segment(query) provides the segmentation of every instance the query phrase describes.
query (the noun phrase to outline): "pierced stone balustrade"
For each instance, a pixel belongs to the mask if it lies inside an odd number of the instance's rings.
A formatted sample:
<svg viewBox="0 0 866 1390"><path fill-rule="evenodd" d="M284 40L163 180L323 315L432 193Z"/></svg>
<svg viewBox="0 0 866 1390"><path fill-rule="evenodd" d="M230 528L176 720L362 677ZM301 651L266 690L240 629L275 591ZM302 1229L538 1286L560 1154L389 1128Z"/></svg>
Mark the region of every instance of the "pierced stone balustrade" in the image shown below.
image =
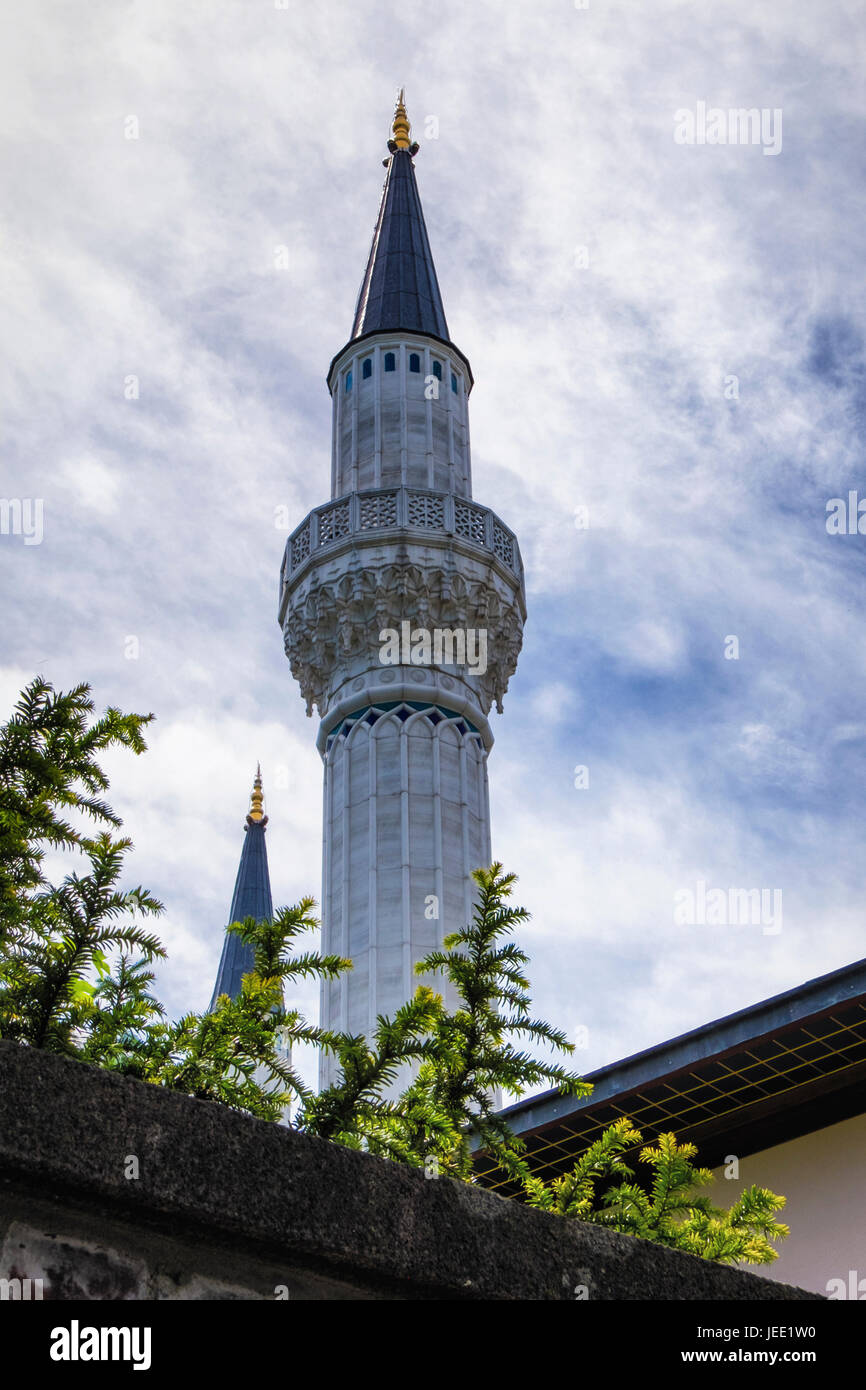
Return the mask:
<svg viewBox="0 0 866 1390"><path fill-rule="evenodd" d="M293 577L314 556L348 538L383 531L402 530L456 537L494 556L520 580L523 566L515 536L490 509L470 500L435 491L396 487L349 494L314 509L288 539L281 571L282 583Z"/></svg>

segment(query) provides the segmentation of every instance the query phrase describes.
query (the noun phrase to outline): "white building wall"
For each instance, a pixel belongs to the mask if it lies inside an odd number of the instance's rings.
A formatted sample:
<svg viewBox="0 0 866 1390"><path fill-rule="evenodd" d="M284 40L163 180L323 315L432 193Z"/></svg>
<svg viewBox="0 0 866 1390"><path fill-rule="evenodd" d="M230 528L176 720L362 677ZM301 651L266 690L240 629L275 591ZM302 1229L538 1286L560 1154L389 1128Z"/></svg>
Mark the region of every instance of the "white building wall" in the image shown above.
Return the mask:
<svg viewBox="0 0 866 1390"><path fill-rule="evenodd" d="M841 1279L848 1283L864 1281L858 1297L866 1301L866 1205L863 1186L866 1179L866 1115L860 1115L741 1159L738 1179L725 1179L724 1168L715 1169L716 1183L705 1190L715 1205L729 1207L745 1187L758 1184L788 1198L778 1218L790 1226L790 1236L778 1244L779 1258L771 1266L749 1267L771 1278L826 1295L830 1294L829 1281ZM856 1272L856 1281L849 1280L851 1271Z"/></svg>

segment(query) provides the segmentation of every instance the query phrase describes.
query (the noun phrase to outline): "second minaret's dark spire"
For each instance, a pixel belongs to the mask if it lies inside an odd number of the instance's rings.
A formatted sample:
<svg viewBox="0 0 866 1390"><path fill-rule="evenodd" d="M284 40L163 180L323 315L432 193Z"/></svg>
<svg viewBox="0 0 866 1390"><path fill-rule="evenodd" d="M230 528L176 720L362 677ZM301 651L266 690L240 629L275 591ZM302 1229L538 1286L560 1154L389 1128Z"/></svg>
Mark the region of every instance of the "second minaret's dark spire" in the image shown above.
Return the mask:
<svg viewBox="0 0 866 1390"><path fill-rule="evenodd" d="M264 813L261 771L257 766L249 812L246 818L244 842L229 915L229 922L241 921L250 916L259 921L271 920L273 912L265 836L267 817ZM254 955L252 947L246 944L236 935L227 931L224 938L222 953L209 1011L213 1011L221 993L236 999L240 992L242 977L254 969Z"/></svg>

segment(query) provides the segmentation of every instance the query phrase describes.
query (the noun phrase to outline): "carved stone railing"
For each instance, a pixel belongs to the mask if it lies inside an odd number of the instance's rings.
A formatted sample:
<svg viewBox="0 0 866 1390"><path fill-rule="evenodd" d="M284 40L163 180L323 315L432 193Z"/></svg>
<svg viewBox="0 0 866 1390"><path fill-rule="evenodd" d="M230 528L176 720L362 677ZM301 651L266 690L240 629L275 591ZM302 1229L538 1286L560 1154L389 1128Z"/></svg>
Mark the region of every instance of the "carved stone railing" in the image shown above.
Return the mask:
<svg viewBox="0 0 866 1390"><path fill-rule="evenodd" d="M288 539L280 577L284 583L314 555L348 538L381 531L406 530L453 536L490 553L517 576L521 577L522 567L516 537L499 519L492 510L477 503L448 493L402 487L352 493L323 505L311 512Z"/></svg>

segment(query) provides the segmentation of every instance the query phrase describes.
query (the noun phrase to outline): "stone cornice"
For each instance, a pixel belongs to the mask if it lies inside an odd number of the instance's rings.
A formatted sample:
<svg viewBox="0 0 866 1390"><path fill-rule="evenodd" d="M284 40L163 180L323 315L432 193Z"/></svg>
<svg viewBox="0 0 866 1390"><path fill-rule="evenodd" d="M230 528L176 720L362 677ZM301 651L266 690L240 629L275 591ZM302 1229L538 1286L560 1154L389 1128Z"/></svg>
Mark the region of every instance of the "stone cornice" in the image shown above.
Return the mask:
<svg viewBox="0 0 866 1390"><path fill-rule="evenodd" d="M375 686L389 683L388 673L396 671L381 662L379 632L410 622L413 629L482 629L486 632L487 670L419 664L415 699L431 697L446 679L485 717L494 701L499 711L520 652L525 609L522 581L482 548L467 556L449 537L416 541L394 531L387 535L358 538L327 553L316 555L285 585L281 610L285 649L310 714L315 705L322 718L332 713L335 698L342 702L347 681Z"/></svg>

